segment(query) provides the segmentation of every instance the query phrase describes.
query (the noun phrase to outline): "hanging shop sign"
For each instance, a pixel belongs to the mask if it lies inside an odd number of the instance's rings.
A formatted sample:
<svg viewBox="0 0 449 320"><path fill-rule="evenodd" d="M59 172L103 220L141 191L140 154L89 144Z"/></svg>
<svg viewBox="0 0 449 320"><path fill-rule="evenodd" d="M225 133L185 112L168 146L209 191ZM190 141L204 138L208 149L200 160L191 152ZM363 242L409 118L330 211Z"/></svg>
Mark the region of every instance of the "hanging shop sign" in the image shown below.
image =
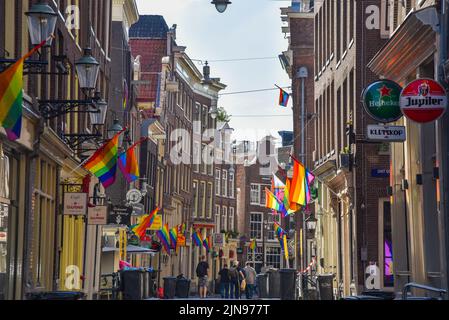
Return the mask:
<svg viewBox="0 0 449 320"><path fill-rule="evenodd" d="M82 215L86 215L87 207L87 193L65 193L64 196L64 205L63 214L66 215L74 215L78 216Z"/></svg>
<svg viewBox="0 0 449 320"><path fill-rule="evenodd" d="M395 126L373 125L367 125L367 136L368 140L375 141L403 142L406 141L406 128L403 126Z"/></svg>
<svg viewBox="0 0 449 320"><path fill-rule="evenodd" d="M216 246L221 247L224 245L224 234L222 233L214 233L213 237L213 241Z"/></svg>
<svg viewBox="0 0 449 320"><path fill-rule="evenodd" d="M88 225L106 225L107 223L107 217L108 207L106 206L95 206L97 207L92 207L88 208Z"/></svg>
<svg viewBox="0 0 449 320"><path fill-rule="evenodd" d="M398 84L390 80L380 80L369 85L363 92L362 97L362 101L366 111L374 120L383 123L387 123L396 121L402 117L400 105L400 98L402 87Z"/></svg>
<svg viewBox="0 0 449 320"><path fill-rule="evenodd" d="M447 95L445 89L437 81L430 79L418 79L406 85L401 94L400 104L402 112L408 119L420 123L426 123L435 121L441 117L446 112L447 106Z"/></svg>
<svg viewBox="0 0 449 320"><path fill-rule="evenodd" d="M129 226L130 224L130 219L132 212L132 207L124 206L114 206L110 212L109 211L108 220L108 224L119 225L125 225Z"/></svg>
<svg viewBox="0 0 449 320"><path fill-rule="evenodd" d="M145 211L144 205L140 203L136 203L131 205L133 210L132 215L135 216L140 216L144 215L144 209Z"/></svg>
<svg viewBox="0 0 449 320"><path fill-rule="evenodd" d="M141 202L142 200L142 192L137 189L132 189L127 192L126 197L127 201L131 204L137 204Z"/></svg>
<svg viewBox="0 0 449 320"><path fill-rule="evenodd" d="M154 220L152 224L149 229L150 230L154 231L158 231L162 229L162 223L163 223L162 219L162 215L155 215L154 218Z"/></svg>

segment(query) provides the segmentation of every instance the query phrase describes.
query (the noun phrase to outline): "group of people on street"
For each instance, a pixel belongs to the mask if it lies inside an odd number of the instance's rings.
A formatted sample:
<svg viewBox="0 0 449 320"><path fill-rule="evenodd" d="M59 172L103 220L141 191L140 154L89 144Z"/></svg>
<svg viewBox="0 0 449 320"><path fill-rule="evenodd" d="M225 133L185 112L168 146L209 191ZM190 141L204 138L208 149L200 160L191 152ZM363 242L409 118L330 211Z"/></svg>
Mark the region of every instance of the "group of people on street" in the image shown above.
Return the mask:
<svg viewBox="0 0 449 320"><path fill-rule="evenodd" d="M243 291L246 295L246 299L253 299L256 277L256 271L248 261L244 269L240 266L238 261L232 261L230 267L225 263L224 266L219 272L219 278L221 298L226 299L240 299ZM202 299L207 297L208 273L209 266L206 261L206 257L202 256L200 261L196 269L196 273L199 280L199 294Z"/></svg>
<svg viewBox="0 0 449 320"><path fill-rule="evenodd" d="M244 291L247 299L252 299L254 294L254 290L256 277L256 272L249 262L246 264L245 268L241 268L238 261L232 261L229 269L226 263L219 273L220 293L221 291L221 298L226 299L241 299L241 292Z"/></svg>

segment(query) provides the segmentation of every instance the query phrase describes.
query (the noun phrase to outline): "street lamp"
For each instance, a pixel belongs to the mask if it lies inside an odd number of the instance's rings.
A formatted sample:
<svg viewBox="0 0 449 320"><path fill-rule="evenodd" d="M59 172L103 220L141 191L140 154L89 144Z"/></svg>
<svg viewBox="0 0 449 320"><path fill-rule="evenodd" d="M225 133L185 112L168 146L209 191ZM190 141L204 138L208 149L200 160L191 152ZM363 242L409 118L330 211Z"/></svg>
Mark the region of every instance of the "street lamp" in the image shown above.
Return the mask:
<svg viewBox="0 0 449 320"><path fill-rule="evenodd" d="M57 19L57 15L51 7L44 1L40 1L37 3L32 5L28 12L24 13L28 18L28 24L31 42L35 46L40 44L43 40L49 39L45 45L46 46L51 46L53 38L49 38L54 32L56 25Z"/></svg>
<svg viewBox="0 0 449 320"><path fill-rule="evenodd" d="M123 127L120 123L118 119L113 120L113 124L109 130L108 131L108 138L109 140L113 138L114 138L115 135L123 131L124 128ZM119 146L122 146L123 142L123 135L120 135L119 140Z"/></svg>
<svg viewBox="0 0 449 320"><path fill-rule="evenodd" d="M88 47L84 49L84 56L75 62L75 66L78 77L79 82L79 86L83 91L88 92L96 88L96 85L99 73L100 65L96 59L92 55L92 49Z"/></svg>
<svg viewBox="0 0 449 320"><path fill-rule="evenodd" d="M308 231L313 232L316 230L317 220L313 214L306 220L306 222Z"/></svg>
<svg viewBox="0 0 449 320"><path fill-rule="evenodd" d="M100 97L100 93L98 91L96 94L95 100L95 104L93 104L89 105L89 110L90 120L92 125L103 125L105 124L106 116L108 108L108 104L105 100Z"/></svg>
<svg viewBox="0 0 449 320"><path fill-rule="evenodd" d="M228 0L214 0L210 3L215 5L216 9L219 13L222 13L226 11L228 5L232 3Z"/></svg>

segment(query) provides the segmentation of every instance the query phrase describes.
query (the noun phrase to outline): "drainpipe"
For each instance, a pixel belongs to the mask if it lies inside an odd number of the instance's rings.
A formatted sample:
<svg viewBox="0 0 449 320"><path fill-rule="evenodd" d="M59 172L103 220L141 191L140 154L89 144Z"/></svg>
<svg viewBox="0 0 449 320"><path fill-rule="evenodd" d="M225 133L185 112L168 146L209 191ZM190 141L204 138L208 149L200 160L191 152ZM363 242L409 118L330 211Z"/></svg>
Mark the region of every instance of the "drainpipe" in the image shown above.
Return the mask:
<svg viewBox="0 0 449 320"><path fill-rule="evenodd" d="M441 251L441 268L443 276L442 286L447 289L449 286L448 272L449 262L449 233L447 232L449 224L449 151L448 147L449 141L449 137L448 133L449 129L449 115L447 112L444 117L437 121L437 138L438 158L440 170L440 188L441 199L440 208L441 220L439 233L442 238L440 242L445 244ZM438 72L438 80L448 88L448 84L445 78L444 65L447 59L448 48L447 47L448 25L448 7L447 0L440 1L441 8L440 17L439 51Z"/></svg>

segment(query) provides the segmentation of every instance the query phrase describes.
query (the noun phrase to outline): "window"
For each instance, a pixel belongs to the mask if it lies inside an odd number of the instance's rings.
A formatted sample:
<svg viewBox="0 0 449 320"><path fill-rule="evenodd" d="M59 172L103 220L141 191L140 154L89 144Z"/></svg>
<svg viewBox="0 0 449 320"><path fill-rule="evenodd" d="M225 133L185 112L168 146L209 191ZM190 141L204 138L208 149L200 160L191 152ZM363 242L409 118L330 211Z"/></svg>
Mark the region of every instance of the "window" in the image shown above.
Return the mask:
<svg viewBox="0 0 449 320"><path fill-rule="evenodd" d="M193 182L193 186L194 204L193 217L197 217L198 215L198 181L194 180Z"/></svg>
<svg viewBox="0 0 449 320"><path fill-rule="evenodd" d="M234 231L235 229L235 208L233 207L229 207L229 229Z"/></svg>
<svg viewBox="0 0 449 320"><path fill-rule="evenodd" d="M227 172L228 171L224 170L222 172L222 195L223 197L227 197L227 188L228 190L227 185L228 181L227 180Z"/></svg>
<svg viewBox="0 0 449 320"><path fill-rule="evenodd" d="M207 106L203 106L202 109L202 125L204 129L207 128L208 128L208 110Z"/></svg>
<svg viewBox="0 0 449 320"><path fill-rule="evenodd" d="M215 231L216 233L220 233L221 232L220 225L220 207L221 206L217 205L215 207Z"/></svg>
<svg viewBox="0 0 449 320"><path fill-rule="evenodd" d="M216 169L215 176L215 195L219 196L220 195L221 181L221 171L220 169Z"/></svg>
<svg viewBox="0 0 449 320"><path fill-rule="evenodd" d="M247 253L247 260L245 261L252 263L257 273L259 274L263 265L263 247L259 246L261 247L256 246L256 249L254 250L255 256L253 256L253 252L252 250L248 250Z"/></svg>
<svg viewBox="0 0 449 320"><path fill-rule="evenodd" d="M201 212L200 216L204 218L206 215L206 184L203 180L200 185L200 193L199 191L200 198Z"/></svg>
<svg viewBox="0 0 449 320"><path fill-rule="evenodd" d="M268 247L266 250L266 264L267 266L271 266L278 269L281 268L281 248L279 247Z"/></svg>
<svg viewBox="0 0 449 320"><path fill-rule="evenodd" d="M201 150L200 143L196 141L194 141L193 144L193 162L194 164L193 169L195 173L199 173L200 169L201 157Z"/></svg>
<svg viewBox="0 0 449 320"><path fill-rule="evenodd" d="M235 196L235 174L230 172L229 175L229 196L230 198L234 198Z"/></svg>
<svg viewBox="0 0 449 320"><path fill-rule="evenodd" d="M262 220L263 214L261 213L251 213L250 216L250 238L253 239L262 240L262 224L263 224Z"/></svg>
<svg viewBox="0 0 449 320"><path fill-rule="evenodd" d="M228 231L227 220L227 207L223 206L222 209L222 221L221 226L222 230L227 231Z"/></svg>
<svg viewBox="0 0 449 320"><path fill-rule="evenodd" d="M207 212L207 216L208 218L212 218L212 204L213 196L212 191L213 193L213 188L212 183L208 183L207 194L207 207L208 205Z"/></svg>
<svg viewBox="0 0 449 320"><path fill-rule="evenodd" d="M203 174L207 174L207 168L206 163L203 158L203 156L206 150L207 146L208 145L204 144L202 145L201 156L202 154L201 161L201 173Z"/></svg>
<svg viewBox="0 0 449 320"><path fill-rule="evenodd" d="M260 202L260 186L256 184L251 184L251 192L250 196L251 204L259 204Z"/></svg>

